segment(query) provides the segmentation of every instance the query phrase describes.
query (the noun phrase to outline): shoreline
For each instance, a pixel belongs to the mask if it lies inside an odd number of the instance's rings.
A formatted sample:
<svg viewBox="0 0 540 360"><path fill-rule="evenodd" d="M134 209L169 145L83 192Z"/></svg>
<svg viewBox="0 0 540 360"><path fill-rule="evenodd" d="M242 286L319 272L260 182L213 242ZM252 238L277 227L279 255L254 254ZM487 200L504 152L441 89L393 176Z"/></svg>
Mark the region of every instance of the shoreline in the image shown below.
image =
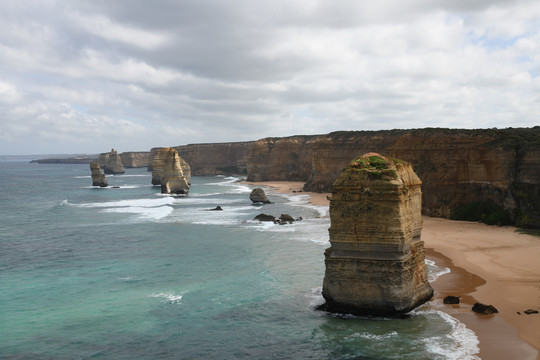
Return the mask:
<svg viewBox="0 0 540 360"><path fill-rule="evenodd" d="M505 359L512 358L540 360L540 314L527 315L523 312L528 309L540 310L540 239L534 236L516 233L516 228L492 226L474 222L457 221L423 216L424 224L422 235L426 251L426 258L433 261L439 266L450 268L450 273L440 276L431 284L435 292L432 302L434 307L454 317L474 331L479 340L479 357L489 359ZM268 187L274 192L287 194L308 195L310 204L321 206L329 206L328 193L303 192L303 182L279 181L266 181L264 182L246 182L247 184ZM495 315L479 315L472 312L471 307L477 302L494 305L500 312ZM442 300L447 295L460 296L462 302L458 305L445 305Z"/></svg>

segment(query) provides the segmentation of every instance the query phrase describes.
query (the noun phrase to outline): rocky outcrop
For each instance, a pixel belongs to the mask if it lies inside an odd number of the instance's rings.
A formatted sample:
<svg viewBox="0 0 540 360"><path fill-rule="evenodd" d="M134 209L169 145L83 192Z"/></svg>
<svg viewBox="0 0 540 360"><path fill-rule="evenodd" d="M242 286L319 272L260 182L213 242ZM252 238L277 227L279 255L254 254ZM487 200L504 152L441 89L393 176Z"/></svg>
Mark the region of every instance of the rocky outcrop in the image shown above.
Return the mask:
<svg viewBox="0 0 540 360"><path fill-rule="evenodd" d="M122 174L126 172L122 164L122 161L116 150L112 149L110 153L101 153L98 158L98 164L102 167L105 174Z"/></svg>
<svg viewBox="0 0 540 360"><path fill-rule="evenodd" d="M106 187L108 186L108 182L105 176L106 175L101 172L101 169L98 163L91 160L90 165L92 182L92 186Z"/></svg>
<svg viewBox="0 0 540 360"><path fill-rule="evenodd" d="M153 148L150 153L150 156L152 156L152 179L151 181L152 185L162 185L162 178L164 175L164 166L165 162L171 151L171 149L177 151L173 148L164 147L166 148ZM177 153L180 168L187 184L191 186L191 172L190 165L181 157Z"/></svg>
<svg viewBox="0 0 540 360"><path fill-rule="evenodd" d="M326 270L323 285L323 296L326 302L323 308L328 311L358 314L381 315L389 315L407 312L430 299L434 293L428 282L423 243L420 237L422 228L421 205L421 182L409 163L381 156L375 153L369 153L354 160L343 170L334 183L330 207L331 226L329 230L331 247L326 250L325 255Z"/></svg>
<svg viewBox="0 0 540 360"><path fill-rule="evenodd" d="M133 168L148 167L150 164L150 152L125 152L120 154L122 165L126 168Z"/></svg>
<svg viewBox="0 0 540 360"><path fill-rule="evenodd" d="M271 203L268 199L263 189L259 188L254 188L250 194L250 200L254 203L258 203L269 204Z"/></svg>
<svg viewBox="0 0 540 360"><path fill-rule="evenodd" d="M182 164L182 160L175 149L169 148L163 150L164 157L163 164L163 175L161 178L161 194L188 194L189 190L189 184L183 172ZM185 162L184 166L188 164Z"/></svg>

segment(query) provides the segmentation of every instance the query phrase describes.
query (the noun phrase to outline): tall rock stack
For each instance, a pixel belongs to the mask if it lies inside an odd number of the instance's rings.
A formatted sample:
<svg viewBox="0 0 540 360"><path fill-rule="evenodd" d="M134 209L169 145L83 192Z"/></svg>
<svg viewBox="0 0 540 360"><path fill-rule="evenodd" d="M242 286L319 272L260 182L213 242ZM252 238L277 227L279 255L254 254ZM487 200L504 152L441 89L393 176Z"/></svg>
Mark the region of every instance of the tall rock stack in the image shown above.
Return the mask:
<svg viewBox="0 0 540 360"><path fill-rule="evenodd" d="M161 180L164 175L164 163L170 151L175 149L167 147L162 148L154 148L151 152L151 156L153 155L151 163L152 175L152 185L160 185L162 184ZM178 156L180 163L180 167L188 185L191 185L191 170L189 165L182 157Z"/></svg>
<svg viewBox="0 0 540 360"><path fill-rule="evenodd" d="M125 173L125 172L120 155L118 154L116 150L112 149L110 153L103 153L99 155L98 160L99 165L103 167L104 174L121 174Z"/></svg>
<svg viewBox="0 0 540 360"><path fill-rule="evenodd" d="M188 194L189 190L189 185L182 168L182 160L175 149L169 148L164 150L165 154L163 164L163 175L161 178L161 194Z"/></svg>
<svg viewBox="0 0 540 360"><path fill-rule="evenodd" d="M368 153L353 161L343 170L334 183L330 207L331 226L329 230L331 247L325 251L326 270L323 285L323 296L327 302L320 308L333 312L351 313L361 315L391 315L407 312L432 298L433 291L428 281L423 242L420 237L422 228L421 207L421 182L409 163L395 159L388 158L375 153Z"/></svg>
<svg viewBox="0 0 540 360"><path fill-rule="evenodd" d="M106 187L108 186L108 182L105 176L101 171L101 169L98 163L91 160L90 165L92 181L92 186Z"/></svg>

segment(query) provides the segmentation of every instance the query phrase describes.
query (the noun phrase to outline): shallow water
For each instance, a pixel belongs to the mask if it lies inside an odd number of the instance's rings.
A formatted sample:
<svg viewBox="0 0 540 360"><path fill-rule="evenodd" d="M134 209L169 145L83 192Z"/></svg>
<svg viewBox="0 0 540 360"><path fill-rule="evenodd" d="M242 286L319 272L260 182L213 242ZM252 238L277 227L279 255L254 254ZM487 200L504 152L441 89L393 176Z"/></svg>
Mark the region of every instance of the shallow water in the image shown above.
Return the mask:
<svg viewBox="0 0 540 360"><path fill-rule="evenodd" d="M476 335L461 323L427 304L403 319L340 317L313 310L323 301L320 294L324 272L324 249L329 246L327 209L308 204L306 195L268 195L273 205L252 205L249 199L250 186L237 183L236 178L216 177L194 177L189 197L161 196L158 187L151 187L151 174L144 169L127 169L126 175L108 176L109 185L121 188L92 188L88 165L44 165L15 162L0 162L0 323L0 357L32 359L112 358L117 359L402 359L468 359L478 352ZM276 216L285 213L304 219L291 225L278 225L253 221L254 216L262 212ZM430 276L435 277L447 271L429 262ZM208 211L219 204L224 211Z"/></svg>

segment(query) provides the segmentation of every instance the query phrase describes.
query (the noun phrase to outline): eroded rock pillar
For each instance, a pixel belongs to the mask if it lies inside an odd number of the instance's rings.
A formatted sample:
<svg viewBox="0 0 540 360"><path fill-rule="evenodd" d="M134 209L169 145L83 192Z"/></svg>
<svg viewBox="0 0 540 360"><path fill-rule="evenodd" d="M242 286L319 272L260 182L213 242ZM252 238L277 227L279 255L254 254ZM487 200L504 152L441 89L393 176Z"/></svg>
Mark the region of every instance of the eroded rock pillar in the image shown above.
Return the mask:
<svg viewBox="0 0 540 360"><path fill-rule="evenodd" d="M325 251L325 261L326 269L322 292L327 303L321 308L334 312L375 315L389 315L407 312L430 299L434 293L428 282L423 243L421 239L422 222L421 213L421 182L409 163L395 159L388 158L375 153L368 153L350 163L342 172L334 183L330 207L331 226L329 230L331 247Z"/></svg>

